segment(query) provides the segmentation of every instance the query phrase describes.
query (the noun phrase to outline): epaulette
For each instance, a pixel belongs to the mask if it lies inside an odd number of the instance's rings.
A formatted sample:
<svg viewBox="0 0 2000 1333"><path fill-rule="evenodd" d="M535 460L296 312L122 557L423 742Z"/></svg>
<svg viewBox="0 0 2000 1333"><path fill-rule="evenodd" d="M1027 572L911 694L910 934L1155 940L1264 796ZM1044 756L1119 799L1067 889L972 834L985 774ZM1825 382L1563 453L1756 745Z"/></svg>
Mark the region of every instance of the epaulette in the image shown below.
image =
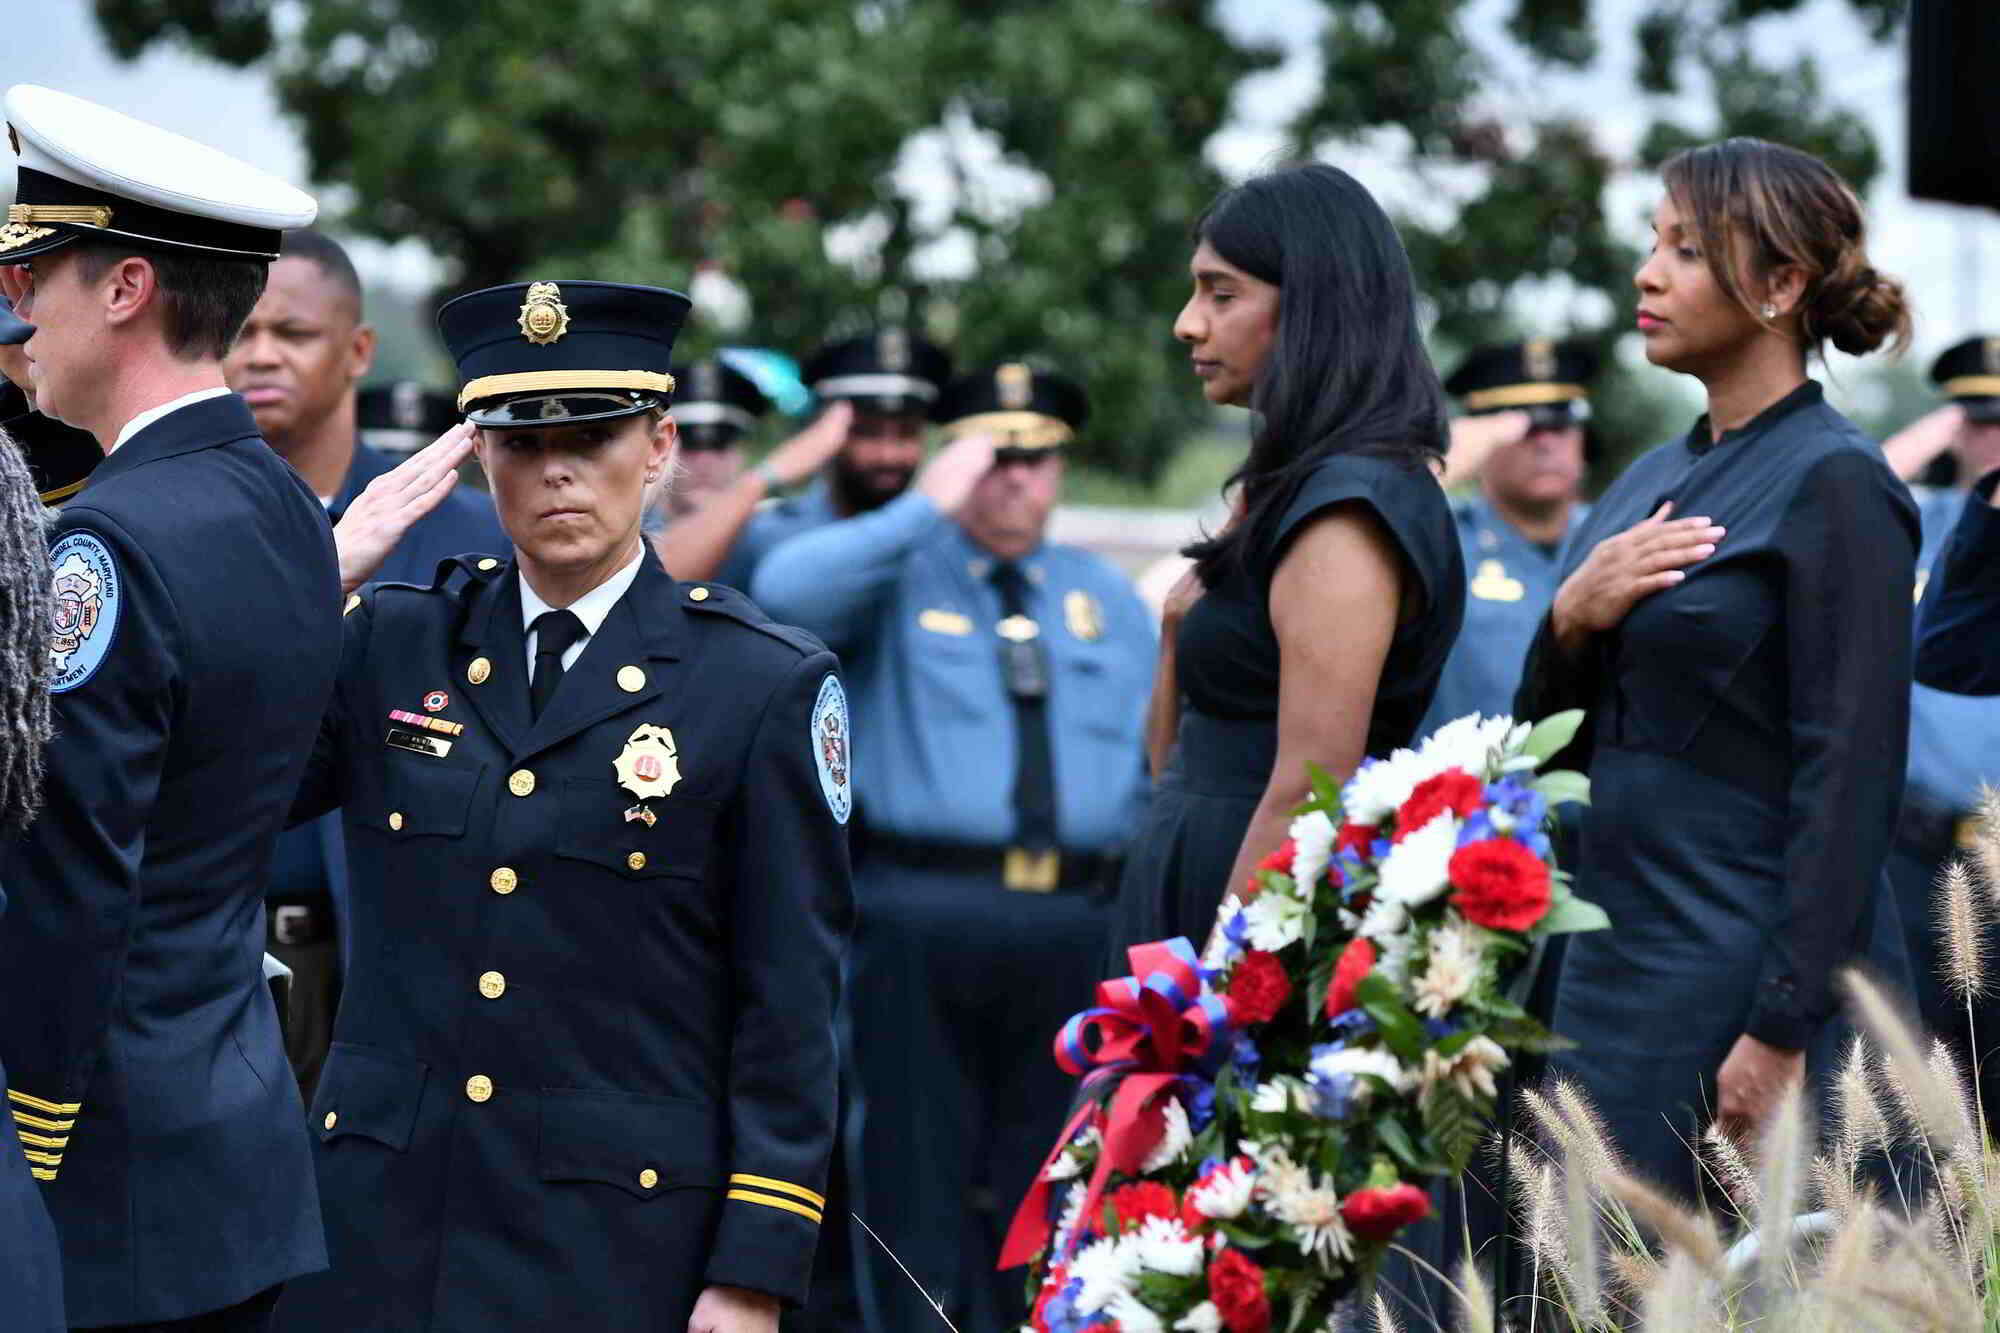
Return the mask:
<svg viewBox="0 0 2000 1333"><path fill-rule="evenodd" d="M758 631L792 648L803 657L829 651L816 637L803 629L775 622L745 594L726 585L702 583L680 584L683 607L690 612L721 616Z"/></svg>
<svg viewBox="0 0 2000 1333"><path fill-rule="evenodd" d="M361 590L350 595L344 603L343 614L353 611L385 592L399 595L408 593L458 595L477 583L489 582L504 574L507 562L497 557L465 554L440 560L430 584L399 581L378 581L365 584Z"/></svg>

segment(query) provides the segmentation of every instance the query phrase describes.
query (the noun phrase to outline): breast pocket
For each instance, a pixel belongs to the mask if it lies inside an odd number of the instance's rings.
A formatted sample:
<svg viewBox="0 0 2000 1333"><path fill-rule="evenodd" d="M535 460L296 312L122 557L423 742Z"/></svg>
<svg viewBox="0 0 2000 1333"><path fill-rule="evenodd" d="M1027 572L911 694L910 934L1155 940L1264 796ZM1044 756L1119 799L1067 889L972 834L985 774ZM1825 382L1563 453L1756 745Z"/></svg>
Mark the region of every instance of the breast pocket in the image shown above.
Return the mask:
<svg viewBox="0 0 2000 1333"><path fill-rule="evenodd" d="M1616 675L1617 709L1613 741L1624 748L1668 754L1680 753L1693 742L1764 637L1778 628L1779 605L1769 572L1757 562L1741 561L1702 570L1680 585L1644 599L1634 606L1621 629Z"/></svg>
<svg viewBox="0 0 2000 1333"><path fill-rule="evenodd" d="M704 877L713 848L713 833L720 813L717 801L671 795L639 803L614 782L570 777L563 786L556 853L561 857L599 865L633 881L675 877L698 880Z"/></svg>
<svg viewBox="0 0 2000 1333"><path fill-rule="evenodd" d="M407 1152L430 1068L419 1060L362 1045L334 1042L315 1102L311 1124L324 1143L348 1137L365 1138L398 1152Z"/></svg>
<svg viewBox="0 0 2000 1333"><path fill-rule="evenodd" d="M380 790L363 797L356 816L361 824L401 838L464 836L471 805L487 766L483 764L460 765L418 756L390 755L382 768Z"/></svg>
<svg viewBox="0 0 2000 1333"><path fill-rule="evenodd" d="M1060 717L1094 735L1116 742L1138 737L1145 701L1137 692L1136 682L1114 669L1103 652L1065 654L1054 663L1054 701Z"/></svg>
<svg viewBox="0 0 2000 1333"><path fill-rule="evenodd" d="M541 1094L539 1175L545 1182L580 1181L610 1185L638 1198L652 1198L671 1190L690 1188L720 1188L724 1180L721 1121L714 1109L699 1102L608 1091L545 1089Z"/></svg>

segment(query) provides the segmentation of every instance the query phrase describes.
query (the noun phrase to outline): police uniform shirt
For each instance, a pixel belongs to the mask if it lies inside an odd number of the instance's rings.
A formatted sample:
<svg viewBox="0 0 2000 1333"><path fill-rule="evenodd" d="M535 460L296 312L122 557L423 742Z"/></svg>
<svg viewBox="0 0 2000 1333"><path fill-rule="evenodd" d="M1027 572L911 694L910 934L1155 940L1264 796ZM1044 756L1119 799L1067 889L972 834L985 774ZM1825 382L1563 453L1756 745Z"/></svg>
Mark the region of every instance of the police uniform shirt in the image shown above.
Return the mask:
<svg viewBox="0 0 2000 1333"><path fill-rule="evenodd" d="M1427 735L1445 723L1468 714L1509 715L1528 651L1559 586L1560 543L1553 550L1527 539L1482 495L1454 501L1453 510L1468 579L1464 625L1443 670L1435 699L1417 734ZM1573 509L1570 531L1587 512L1585 505Z"/></svg>
<svg viewBox="0 0 2000 1333"><path fill-rule="evenodd" d="M1991 504L2000 471L1981 478L1965 501L1940 558L1933 562L1923 595L1915 673L1918 683L1941 690L1982 696L2000 694L2000 652L1995 651L1995 628L2000 625L2000 511Z"/></svg>
<svg viewBox="0 0 2000 1333"><path fill-rule="evenodd" d="M731 1284L801 1301L822 1216L835 1101L834 1001L850 899L844 823L849 809L848 724L835 658L807 634L772 623L738 593L713 585L678 585L651 557L635 562L609 608L571 607L594 626L540 716L530 718L526 615L535 607L510 560L454 561L431 586L373 585L349 600L339 681L294 817L342 805L350 857L351 963L332 1050L311 1114L333 1269L288 1287L278 1318L285 1331L580 1327L622 1333L682 1327L702 1287Z"/></svg>
<svg viewBox="0 0 2000 1333"><path fill-rule="evenodd" d="M754 514L731 549L718 575L718 582L749 592L756 571L764 558L779 545L793 537L841 520L832 497L830 484L823 476L801 494L765 505Z"/></svg>
<svg viewBox="0 0 2000 1333"><path fill-rule="evenodd" d="M874 511L789 540L758 569L754 596L773 615L819 634L847 660L861 726L856 745L857 788L871 829L904 838L992 846L1012 843L1017 821L1012 794L1019 745L994 631L1005 613L990 579L995 559L923 495L911 492ZM1110 850L1130 832L1142 793L1141 732L1156 650L1152 621L1127 579L1095 555L1070 547L1046 544L1021 561L1050 667L1048 705L1061 847L1074 853Z"/></svg>

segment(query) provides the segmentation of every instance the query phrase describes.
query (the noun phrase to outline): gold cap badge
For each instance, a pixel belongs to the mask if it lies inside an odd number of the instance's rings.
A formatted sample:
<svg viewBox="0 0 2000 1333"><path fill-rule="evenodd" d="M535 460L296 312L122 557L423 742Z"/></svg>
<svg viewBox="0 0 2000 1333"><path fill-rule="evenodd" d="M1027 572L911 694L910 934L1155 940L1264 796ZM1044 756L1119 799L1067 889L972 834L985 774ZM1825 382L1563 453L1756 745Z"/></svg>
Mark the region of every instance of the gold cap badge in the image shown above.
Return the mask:
<svg viewBox="0 0 2000 1333"><path fill-rule="evenodd" d="M1543 338L1526 341L1523 347L1523 361L1527 379L1531 381L1550 381L1554 379L1557 369L1555 349L1553 343Z"/></svg>
<svg viewBox="0 0 2000 1333"><path fill-rule="evenodd" d="M1029 367L1020 363L1005 363L995 370L995 383L1000 407L1007 410L1020 410L1028 407L1032 398L1033 374Z"/></svg>
<svg viewBox="0 0 2000 1333"><path fill-rule="evenodd" d="M1982 350L1985 373L2000 375L2000 337L1989 337L1984 340Z"/></svg>
<svg viewBox="0 0 2000 1333"><path fill-rule="evenodd" d="M681 779L677 746L671 730L650 724L640 724L630 735L614 766L621 787L641 801L669 795Z"/></svg>
<svg viewBox="0 0 2000 1333"><path fill-rule="evenodd" d="M877 357L882 370L900 374L910 368L911 350L908 334L902 328L884 328L879 334L877 340Z"/></svg>
<svg viewBox="0 0 2000 1333"><path fill-rule="evenodd" d="M519 326L526 340L535 345L548 345L557 341L568 331L568 315L557 284L550 282L535 282L530 284L519 318Z"/></svg>

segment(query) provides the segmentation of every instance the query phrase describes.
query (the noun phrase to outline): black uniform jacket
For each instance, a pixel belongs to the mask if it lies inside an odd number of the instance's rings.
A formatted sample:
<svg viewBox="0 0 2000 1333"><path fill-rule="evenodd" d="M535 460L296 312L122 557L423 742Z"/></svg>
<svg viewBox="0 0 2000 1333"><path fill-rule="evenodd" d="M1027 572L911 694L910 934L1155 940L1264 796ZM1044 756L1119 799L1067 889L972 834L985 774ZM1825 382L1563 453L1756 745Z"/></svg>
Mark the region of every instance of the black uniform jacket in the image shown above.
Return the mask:
<svg viewBox="0 0 2000 1333"><path fill-rule="evenodd" d="M1932 688L1970 695L2000 695L2000 511L1991 504L1995 488L2000 482L2000 471L1979 480L1948 540L1939 569L1926 586L1915 670L1917 681Z"/></svg>
<svg viewBox="0 0 2000 1333"><path fill-rule="evenodd" d="M680 1329L703 1285L724 1283L802 1299L822 1212L835 1102L834 1006L849 899L846 743L828 744L824 722L844 706L834 657L806 633L771 623L746 598L715 585L677 585L649 554L538 720L531 722L518 575L509 561L465 557L445 562L432 588L379 584L350 599L339 681L294 817L343 804L350 858L351 958L331 1055L311 1114L333 1269L287 1290L279 1327L395 1332L481 1328ZM647 753L671 790L642 802L620 784ZM391 719L391 710L435 720L430 727Z"/></svg>
<svg viewBox="0 0 2000 1333"><path fill-rule="evenodd" d="M261 439L243 400L231 394L182 407L144 428L106 457L55 523L55 738L47 750L46 809L0 862L10 904L0 931L0 1043L13 1111L61 1237L70 1323L84 1326L173 1320L224 1307L325 1262L306 1135L270 995L262 980L263 888L274 842L330 694L339 647L337 567L329 527L316 497Z"/></svg>

